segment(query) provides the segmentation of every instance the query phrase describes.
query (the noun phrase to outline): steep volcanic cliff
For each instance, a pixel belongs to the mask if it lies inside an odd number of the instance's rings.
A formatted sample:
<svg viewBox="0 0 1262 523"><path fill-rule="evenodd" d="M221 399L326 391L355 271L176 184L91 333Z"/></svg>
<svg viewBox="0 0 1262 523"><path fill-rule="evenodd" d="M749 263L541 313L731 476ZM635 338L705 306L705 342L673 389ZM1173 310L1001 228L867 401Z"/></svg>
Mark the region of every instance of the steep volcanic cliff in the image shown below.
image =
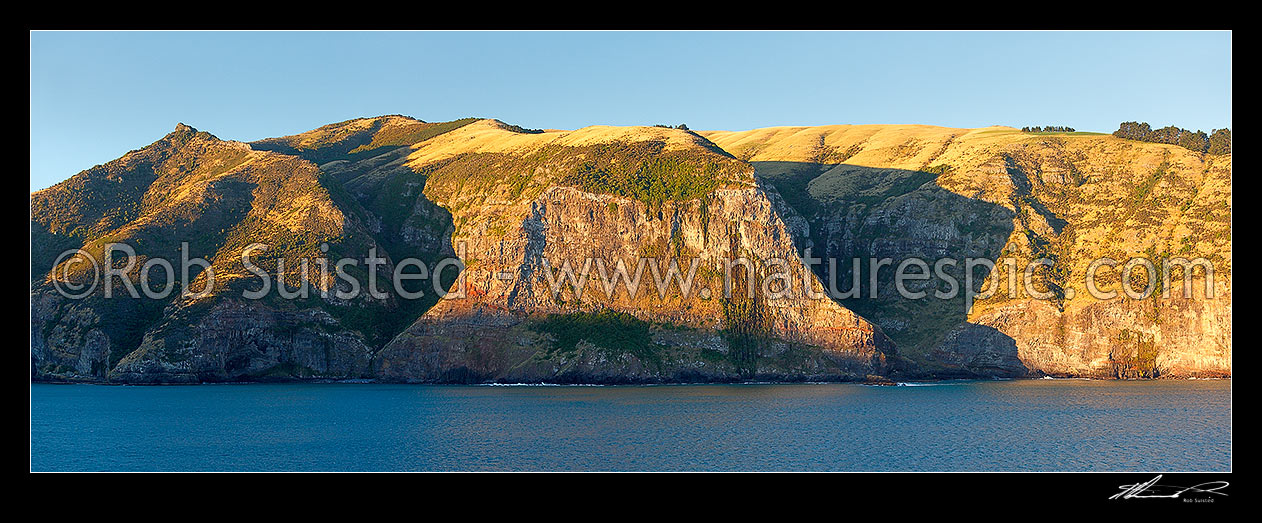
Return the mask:
<svg viewBox="0 0 1262 523"><path fill-rule="evenodd" d="M598 127L569 132L528 132L491 120L429 124L398 116L342 122L299 135L240 145L183 127L153 145L33 196L33 272L32 357L34 378L152 382L319 378L374 378L403 381L558 381L641 382L758 379L854 380L885 374L894 346L865 320L829 299L807 299L822 287L796 257L787 208L774 191L757 185L751 168L693 133L671 129ZM138 243L142 257L179 251L194 229L201 242L186 249L211 261L216 284L212 293L160 299L63 298L51 284L70 264L52 267L57 247L80 247L101 259L104 242ZM459 281L435 270L448 300L431 291L421 300L365 293L349 299L336 297L346 282L324 274L305 299L243 298L260 285L239 257L251 242L270 246L253 261L295 288L298 262L377 254L386 261L375 270L384 282L403 258L418 258L430 267L455 254L465 267ZM198 204L215 217L234 213L235 221L171 230L142 228L143 223L180 224L187 205L164 205L158 200L203 187L234 189L230 197L202 196ZM112 207L67 215L51 209L84 208L84 184L125 185L127 200L143 202L129 215L107 224L98 217L120 214ZM635 294L622 284L611 294L597 272L613 273L620 261L641 284ZM773 272L784 272L791 284L770 295L744 287ZM742 285L726 293L720 275L728 258L747 257L749 265L734 268ZM568 262L582 278L578 288L554 284ZM207 160L223 150L238 151L237 163ZM135 267L126 273L133 284L141 278ZM187 286L203 289L205 277Z"/></svg>
<svg viewBox="0 0 1262 523"><path fill-rule="evenodd" d="M883 373L893 346L864 320L829 299L805 299L806 286L819 292L819 282L797 259L781 199L755 183L751 169L699 137L683 131L651 128L589 128L573 132L519 133L491 120L472 124L417 146L402 164L426 176L415 208L428 209L428 200L453 213L452 243L467 265L461 286L464 298L443 300L382 349L375 361L377 375L385 380L650 381L762 379L859 379ZM723 292L724 261L744 256L765 274L764 260L783 259L798 282L787 293L767 298L759 292ZM347 166L358 174L346 184L370 195L383 174ZM610 331L644 332L635 340L611 339ZM685 284L670 275L672 261L680 277L692 273ZM628 289L627 282L640 282L636 293ZM571 346L556 338L576 337Z"/></svg>
<svg viewBox="0 0 1262 523"><path fill-rule="evenodd" d="M254 257L256 263L277 275L277 260L286 259L284 274L292 285L301 259L357 253L378 246L366 229L366 215L337 195L340 190L314 164L293 156L257 151L243 143L223 140L180 124L174 132L148 146L32 195L32 303L31 350L33 378L157 382L194 382L296 375L367 376L371 354L371 330L354 328L350 318L359 310L382 312L399 309L399 304L365 297L336 306L319 298L245 300L241 293L258 285L242 264L241 251L254 242L271 246ZM134 250L137 259L124 278L114 278L77 300L56 292L52 279L90 286L90 265L69 258L57 261L57 249L81 248L104 268L106 243L122 244ZM167 260L170 272L158 266L144 273L155 297L127 292L140 287L143 267L156 260ZM192 263L183 269L181 259L203 258L212 270ZM329 287L327 280L313 282L316 287Z"/></svg>
<svg viewBox="0 0 1262 523"><path fill-rule="evenodd" d="M31 379L150 383L288 379L372 379L409 382L588 382L609 383L1019 376L1162 377L1231 376L1231 157L1089 134L1033 134L1000 127L968 130L921 126L827 126L696 133L670 128L594 126L573 131L538 131L475 118L433 124L398 115L344 121L300 134L249 143L226 141L182 125L159 141L31 196ZM100 263L108 243L127 245L137 263L77 300L56 290L62 282L90 284L90 266L58 254L80 248ZM1209 276L1196 268L1192 295L1183 293L1184 270L1176 268L1169 284L1159 277L1163 261L1201 258L1213 267L1213 298L1200 288ZM1131 288L1153 287L1153 296L1138 300L1123 293L1118 271L1133 257L1153 261L1158 277L1131 274ZM1117 297L1096 299L1084 283L1093 262L1108 257L1118 263L1100 269L1095 282ZM999 289L975 297L962 291L968 262L999 259L998 266L976 266L970 287ZM899 280L895 268L910 259L924 260L928 277ZM128 298L126 289L143 284L172 291L156 298ZM179 260L204 257L211 270L195 265L185 279ZM324 270L343 257L356 260L342 276ZM172 261L175 271L141 270L160 258ZM240 256L253 243L267 246L252 253L253 271ZM1051 262L1032 270L1028 289L1022 271L1032 260ZM306 294L295 296L302 271L312 275ZM396 272L418 277L395 289L390 282ZM259 269L275 277L261 298Z"/></svg>
<svg viewBox="0 0 1262 523"><path fill-rule="evenodd" d="M757 168L759 178L776 187L809 223L809 239L819 255L839 258L836 269L821 265L820 276L847 289L854 274L851 258L862 258L863 297L839 300L880 326L916 365L913 375L1085 376L1100 377L1225 376L1231 374L1231 156L1198 153L1175 146L1137 142L1087 133L1038 134L1001 127L969 130L921 126L830 126L773 128L742 132L701 133ZM970 305L962 293L951 299L909 299L896 292L892 275L900 261L921 257L930 267L943 258L958 259L958 266L945 269L962 283L967 258L1000 260L998 269L979 268L975 280L978 291L995 284L997 292ZM1131 258L1144 258L1155 265L1153 295L1142 299L1129 298L1119 286L1119 272ZM1185 295L1183 268L1174 267L1168 289L1160 274L1164 261L1203 258L1213 265L1213 297L1206 297L1203 266L1194 270L1193 295ZM1115 298L1098 299L1085 287L1088 268L1101 257L1116 260L1116 267L1102 267L1094 280L1100 290L1118 292ZM869 257L893 259L891 265L878 272L876 298L869 298ZM1038 267L1032 274L1032 289L1049 295L1036 299L1024 287L1024 268L1037 259L1051 260L1053 269ZM906 283L908 290L946 290L943 278ZM1131 275L1130 286L1141 293L1150 281L1141 268Z"/></svg>

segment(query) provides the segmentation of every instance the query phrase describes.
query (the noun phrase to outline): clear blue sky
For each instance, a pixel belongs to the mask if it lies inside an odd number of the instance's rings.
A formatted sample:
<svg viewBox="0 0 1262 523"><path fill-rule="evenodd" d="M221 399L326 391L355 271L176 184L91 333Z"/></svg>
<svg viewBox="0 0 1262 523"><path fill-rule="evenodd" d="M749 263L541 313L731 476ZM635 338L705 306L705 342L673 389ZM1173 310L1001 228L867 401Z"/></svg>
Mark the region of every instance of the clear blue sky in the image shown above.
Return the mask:
<svg viewBox="0 0 1262 523"><path fill-rule="evenodd" d="M224 138L244 141L295 133L349 118L398 113L433 122L471 116L490 117L532 128L576 128L594 124L637 125L686 123L692 128L738 130L780 125L919 123L958 127L1058 125L1111 133L1122 120L1136 120L1208 131L1231 125L1231 33L1219 32L393 32L35 32L31 34L31 190L43 188L156 140L181 121Z"/></svg>

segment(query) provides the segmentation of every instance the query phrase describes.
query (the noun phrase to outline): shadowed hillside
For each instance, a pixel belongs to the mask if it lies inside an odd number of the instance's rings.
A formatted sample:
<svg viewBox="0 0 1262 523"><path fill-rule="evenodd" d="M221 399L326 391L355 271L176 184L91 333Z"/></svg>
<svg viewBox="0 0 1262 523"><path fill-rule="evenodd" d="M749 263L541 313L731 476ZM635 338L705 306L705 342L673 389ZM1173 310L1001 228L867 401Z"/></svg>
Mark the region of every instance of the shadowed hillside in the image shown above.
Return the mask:
<svg viewBox="0 0 1262 523"><path fill-rule="evenodd" d="M368 377L373 349L388 341L408 320L432 304L363 295L349 301L335 298L339 283L329 275L314 278L305 297L284 300L275 292L259 300L241 299L243 291L259 289L257 278L247 272L240 255L250 243L266 244L268 249L253 254L253 263L273 276L283 267L284 283L297 292L300 261L313 268L317 258L363 257L375 248L387 261L378 271L382 281L389 281L394 249L411 256L396 234L375 234L376 218L350 197L337 181L301 157L256 150L180 124L174 132L151 145L32 195L32 353L34 376L133 381L207 381L320 376ZM46 275L61 274L51 264L62 249L82 248L97 260L103 260L105 243L122 243L136 250L137 262L127 274L133 288L140 283L140 267L154 257L178 263L182 256L208 260L215 278L213 294L184 296L179 273L172 283L160 269L149 286L159 290L171 284L171 291L160 299L128 297L124 282L114 279L113 298L104 298L104 286L83 300L69 300L55 293ZM328 159L356 152L353 146L328 138L317 141L324 149L301 145ZM205 271L194 265L187 289L197 294L208 285ZM381 130L381 119L368 119L350 125ZM372 143L360 133L340 133L343 138L361 144ZM350 268L360 280L367 275L362 268Z"/></svg>
<svg viewBox="0 0 1262 523"><path fill-rule="evenodd" d="M344 121L299 134L244 144L182 126L154 143L31 195L32 379L137 382L368 378L412 382L580 382L623 383L764 380L863 380L893 377L1068 376L1138 378L1230 375L1231 156L1099 135L1023 133L1011 128L955 129L927 126L782 127L739 132L695 132L677 128L596 126L570 131L536 131L485 118L428 123L399 115ZM1102 257L1153 261L1203 257L1214 265L1214 299L1183 293L1181 268L1169 284L1136 273L1127 281L1138 289L1153 284L1155 299L1094 298L1085 287L1086 268ZM106 244L124 244L138 256L125 275L77 300L59 294L53 282L88 283L91 266L57 256L72 248L104 261ZM973 288L1000 287L969 305L963 291L946 300L934 295L964 286L968 259L999 259L1000 266L975 269ZM912 258L923 260L933 276L901 282L917 299L899 295L895 267ZM204 258L212 270L193 265L189 278L141 268L182 257ZM257 269L274 276L275 288L254 299L263 283L241 257L252 243L268 246L251 254ZM139 284L171 291L157 298L129 298L124 291ZM351 258L343 278L312 267ZM1021 269L1038 259L1029 286L1005 262ZM1096 282L1116 291L1121 277L1110 269ZM374 278L390 292L349 292ZM396 267L418 279L390 286ZM732 279L724 262L751 261ZM303 266L314 277L302 295ZM870 258L890 260L873 271Z"/></svg>
<svg viewBox="0 0 1262 523"><path fill-rule="evenodd" d="M149 147L32 196L34 234L32 348L34 378L147 382L369 377L405 381L580 381L641 382L756 379L861 379L884 372L886 354L894 350L882 334L853 313L828 301L801 301L800 296L723 298L670 292L596 298L594 280L583 295L550 293L547 262L595 257L631 261L640 256L705 258L706 285L715 285L713 265L725 256L794 258L780 197L757 186L750 167L695 133L677 129L593 127L572 131L535 132L488 119L431 124L395 115L342 122L297 135L245 144L223 141L185 126ZM105 242L136 243L142 257L174 252L184 240L192 256L208 258L214 270L216 291L203 297L172 294L164 300L103 299L99 291L85 300L67 300L53 291L50 255L79 245L99 260ZM429 265L458 253L470 296L459 300L379 298L364 294L349 300L336 297L346 282L322 275L308 298L244 300L240 294L259 285L239 256L251 242L270 245L254 261L270 274L284 267L285 287L297 287L298 262L379 253L386 261L376 272L385 282L399 260L416 257ZM647 333L612 343L609 330ZM441 288L452 289L455 272L442 274ZM360 265L349 272L361 282L367 274Z"/></svg>
<svg viewBox="0 0 1262 523"><path fill-rule="evenodd" d="M884 290L877 300L842 301L879 325L925 373L1034 374L1107 376L1230 375L1230 155L1204 154L1183 148L1081 133L1050 135L1026 133L1003 127L967 130L924 126L827 126L770 128L741 132L700 132L712 141L757 166L759 178L775 186L810 225L809 243L843 259L891 256L896 264L908 257L952 257L983 256L1012 259L1022 270L1031 260L1052 259L1054 270L1036 269L1032 283L1038 292L1051 292L1050 300L1031 299L1018 279L1016 295L1001 292L976 302L964 322L955 306L907 300ZM1157 264L1174 257L1205 257L1215 264L1215 299L1182 296L1182 271L1175 268L1172 298L1096 300L1085 287L1085 273L1091 261L1106 256L1122 263L1139 255ZM1006 289L1010 273L1001 267L990 278ZM1116 290L1119 281L1106 270L1097 281ZM1006 357L1014 339L1020 360ZM1143 289L1148 280L1137 277L1134 287Z"/></svg>

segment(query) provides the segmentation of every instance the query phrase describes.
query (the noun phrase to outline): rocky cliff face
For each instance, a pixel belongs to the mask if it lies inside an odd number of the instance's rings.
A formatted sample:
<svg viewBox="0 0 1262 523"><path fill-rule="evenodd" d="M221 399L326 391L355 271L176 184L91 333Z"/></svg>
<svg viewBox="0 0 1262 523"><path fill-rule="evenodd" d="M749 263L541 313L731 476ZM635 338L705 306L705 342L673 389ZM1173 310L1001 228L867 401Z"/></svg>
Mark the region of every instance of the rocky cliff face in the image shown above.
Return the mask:
<svg viewBox="0 0 1262 523"><path fill-rule="evenodd" d="M396 379L444 380L454 376L515 381L579 381L595 375L598 381L706 381L748 378L777 379L860 379L884 372L886 353L894 350L882 334L857 315L828 299L808 299L800 278L816 293L823 292L817 279L797 259L787 227L779 218L771 195L756 187L716 190L707 201L669 202L653 213L643 202L564 187L550 187L529 203L518 227L499 233L473 226L454 237L475 263L465 271L467 299L443 300L384 348L377 360L379 376ZM778 258L787 263L796 288L770 299L737 291L725 298L722 274L725 261L743 256L757 262ZM631 328L635 326L594 321L584 312L623 311L631 324L645 324L652 342L645 352L629 351L605 340L601 328ZM556 351L556 341L546 336L550 322L572 322L596 335L568 351ZM672 260L678 264L679 275L699 274L687 289L667 276ZM579 284L563 279L562 264L570 264ZM640 286L634 296L626 286L639 272ZM739 339L738 328L756 329L753 338ZM511 353L495 349L507 339L516 346Z"/></svg>
<svg viewBox="0 0 1262 523"><path fill-rule="evenodd" d="M862 257L861 286L865 298L870 295L868 257L890 258L893 264L878 272L876 298L839 300L879 325L916 365L908 374L923 376L1086 376L1095 377L1230 376L1231 343L1230 155L1205 155L1177 147L1128 141L1102 135L1037 135L1004 128L967 130L914 126L835 126L811 128L777 128L735 133L702 133L757 167L760 178L777 188L810 223L808 243L842 261L836 269L821 267L821 276L847 290L855 273L848 261ZM962 294L952 299L909 299L897 293L892 275L900 261L956 259L960 265L943 270L963 283L963 266L968 257L1010 261L1018 270L977 268L977 290L996 285L999 291L968 306ZM1108 266L1096 274L1101 290L1118 292L1117 298L1097 299L1086 288L1086 274L1093 261L1106 257L1117 261L1117 270L1133 258L1149 259L1159 271L1165 260L1205 258L1214 264L1214 298L1204 298L1202 268L1195 269L1193 296L1183 294L1183 269L1174 268L1169 297L1162 296L1166 283L1155 281L1154 296L1136 300L1120 292L1118 272ZM1023 286L1025 266L1038 258L1053 261L1053 270L1038 266L1032 275L1032 288L1047 299L1034 298ZM949 290L942 277L905 285L911 291ZM1149 282L1140 269L1128 282L1141 292Z"/></svg>
<svg viewBox="0 0 1262 523"><path fill-rule="evenodd" d="M297 290L299 263L384 249L368 229L374 225L368 214L312 163L296 156L254 150L247 144L222 140L182 125L163 139L114 161L83 172L61 184L32 195L32 378L39 379L139 382L189 382L304 377L367 378L376 332L365 319L410 310L398 301L367 296L346 300L320 296L320 290L334 290L333 278L313 277L306 299L282 300L274 293L259 301L242 298L244 290L258 288L258 280L244 267L240 252L250 243L268 244L268 250L254 254L254 262L273 276L280 273L291 288ZM136 264L109 285L113 297L106 297L104 281L82 299L68 299L55 290L53 278L89 286L89 265L70 259L57 260L58 250L80 248L103 266L106 243L124 244L136 252ZM160 267L148 271L148 287L160 294L153 298L140 294L142 267L159 258L172 264L169 273ZM190 264L187 279L181 273L181 258L202 258L211 270ZM392 269L387 252L382 274ZM138 298L129 297L128 286L137 290ZM214 276L213 292L205 290Z"/></svg>
<svg viewBox="0 0 1262 523"><path fill-rule="evenodd" d="M333 124L302 135L265 140L248 147L199 133L198 148L240 151L242 163L225 166L180 140L187 128L108 166L108 177L90 171L33 197L33 231L80 231L62 243L75 247L129 239L171 250L180 234L118 234L147 222L181 223L169 217L185 207L151 204L156 192L187 192L186 185L239 186L233 198L205 198L207 214L238 213L203 241L218 284L213 294L156 300L64 299L50 288L55 272L33 267L33 378L153 382L365 377L401 381L471 382L475 381L638 382L774 379L860 380L885 373L895 348L878 329L834 301L805 297L821 290L819 282L796 258L791 227L802 225L775 192L757 184L749 167L696 135L675 129L595 128L563 133L521 132L494 121L428 124L396 116ZM260 264L272 274L283 259L289 279L300 260L338 254L362 257L372 248L387 260L378 271L386 282L397 261L412 256L432 266L443 257L458 254L465 266L460 283L442 276L441 287L462 289L461 298L404 300L394 296L343 300L316 293L304 300L245 300L239 293L259 287L238 258L240 249L253 241L283 247ZM100 182L101 178L130 185L129 199L146 202L127 219L84 233L81 223L111 209L65 216L46 209L84 207L82 194L66 187ZM749 258L752 273L737 265L740 282L755 282L773 270L786 273L790 286L770 297L741 285L729 296L722 288L722 261L734 256ZM599 274L616 272L618 261L642 281L633 295L624 283L609 295ZM168 175L156 184L131 164L141 154ZM566 262L586 280L554 292ZM329 277L315 281L316 290L337 291L343 283ZM52 241L42 237L32 244L52 253ZM108 318L127 316L123 330Z"/></svg>
<svg viewBox="0 0 1262 523"><path fill-rule="evenodd" d="M1042 300L1014 300L990 307L949 332L929 356L935 360L984 373L1018 376L1035 375L1105 378L1213 377L1231 376L1231 310L1229 285L1220 284L1214 300L1201 299L1199 291L1193 300L1177 295L1157 305L1120 297L1062 311L1053 303Z"/></svg>
<svg viewBox="0 0 1262 523"><path fill-rule="evenodd" d="M467 265L461 286L464 298L441 301L382 349L375 361L377 375L384 379L439 381L705 381L750 378L787 379L859 379L883 373L894 346L865 320L828 299L805 300L806 286L820 291L818 279L803 268L796 256L782 200L756 183L750 169L699 137L677 130L596 128L569 133L512 134L493 121L473 125L416 147L402 164L427 176L412 208L418 214L435 205L452 211L451 241ZM780 258L797 282L785 295L765 300L759 292L723 293L723 261L743 256L757 262ZM348 184L370 193L373 181L387 179L375 170L360 171ZM606 340L610 331L644 331L638 341ZM671 277L671 262L688 283ZM566 345L565 335L577 336L577 343ZM639 282L636 293L628 289L627 282Z"/></svg>
<svg viewBox="0 0 1262 523"><path fill-rule="evenodd" d="M1231 341L1230 155L1203 155L1178 148L1089 135L1038 136L1004 128L967 130L917 126L843 126L695 133L674 129L596 126L573 131L530 131L487 119L435 123L391 116L342 122L301 134L243 145L183 126L151 145L32 195L31 379L140 382L363 378L413 382L664 382L1010 376L1172 377L1230 375ZM253 261L295 291L301 264L378 255L380 266L353 265L349 274L361 284L372 274L386 287L404 259L416 259L435 270L444 260L460 262L432 275L418 300L393 292L342 297L350 282L315 272L306 298L245 298L261 284L239 256L251 242L269 245ZM195 267L187 280L149 271L151 288L174 282L173 292L158 299L118 297L127 285L119 279L76 301L56 293L53 280L86 283L86 267L56 256L77 247L101 261L106 243L125 243L137 252L137 265L124 271L128 284L141 284L141 266L156 259L205 258L213 271ZM1085 273L1102 256L1119 261L1095 280L1106 290L1120 291L1118 271L1129 259L1204 258L1214 265L1214 298L1205 299L1198 268L1191 296L1183 292L1180 268L1170 283L1136 274L1126 280L1137 290L1153 282L1156 298L1094 298L1085 286ZM966 285L965 262L985 258L1001 265L976 267L971 287L999 292L936 298ZM893 275L901 261L923 259L932 277L899 281ZM1002 260L1022 269L1038 258L1053 262L1032 272L1030 292ZM214 292L198 293L214 273ZM905 298L898 287L926 296ZM890 260L873 270L869 258Z"/></svg>

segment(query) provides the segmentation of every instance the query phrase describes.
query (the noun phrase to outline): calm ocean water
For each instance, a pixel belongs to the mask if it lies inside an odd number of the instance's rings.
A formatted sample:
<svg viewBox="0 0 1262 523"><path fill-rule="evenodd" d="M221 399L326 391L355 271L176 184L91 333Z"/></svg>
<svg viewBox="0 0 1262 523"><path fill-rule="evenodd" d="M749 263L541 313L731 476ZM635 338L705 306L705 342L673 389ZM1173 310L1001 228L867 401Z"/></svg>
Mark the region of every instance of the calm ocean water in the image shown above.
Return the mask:
<svg viewBox="0 0 1262 523"><path fill-rule="evenodd" d="M168 386L31 385L31 468L36 471L229 470L763 470L906 471L1229 471L1231 460L1231 381L1122 382L1073 380L940 382L918 386L887 387L841 384L560 387L426 386L363 384L268 384Z"/></svg>

